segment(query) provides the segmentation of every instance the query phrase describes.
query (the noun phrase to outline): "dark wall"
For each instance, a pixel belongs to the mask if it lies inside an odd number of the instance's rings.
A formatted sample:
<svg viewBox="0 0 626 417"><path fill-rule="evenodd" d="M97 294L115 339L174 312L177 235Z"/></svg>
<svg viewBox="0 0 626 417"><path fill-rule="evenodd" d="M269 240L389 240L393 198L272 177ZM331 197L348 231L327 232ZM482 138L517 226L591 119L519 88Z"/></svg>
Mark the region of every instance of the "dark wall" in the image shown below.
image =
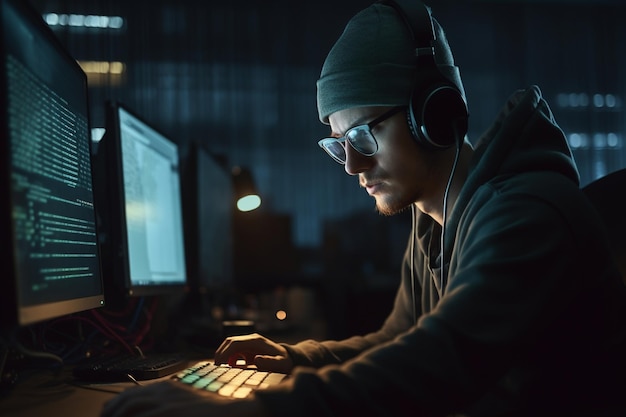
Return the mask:
<svg viewBox="0 0 626 417"><path fill-rule="evenodd" d="M349 18L371 2L362 0L274 1L270 2L246 1L231 2L175 0L132 1L120 0L32 0L40 12L118 15L127 19L123 30L103 31L66 27L54 31L78 60L123 61L127 67L122 81L91 85L92 125L103 126L103 102L108 99L121 100L184 146L199 141L212 151L224 156L231 165L250 166L263 198L263 210L289 217L293 244L299 248L320 248L325 239L324 226L357 213L369 213L362 218L363 227L377 222L372 200L357 185L357 180L348 176L318 148L316 141L329 130L316 119L315 84L323 59ZM442 1L433 2L433 13L445 28L464 79L470 111L469 139L476 141L514 90L536 83L541 87L565 133L571 136L583 184L626 164L623 146L625 124L623 101L626 96L623 47L626 37L623 21L626 5L616 1ZM593 104L596 93L604 100L614 96L618 105L597 107Z"/></svg>

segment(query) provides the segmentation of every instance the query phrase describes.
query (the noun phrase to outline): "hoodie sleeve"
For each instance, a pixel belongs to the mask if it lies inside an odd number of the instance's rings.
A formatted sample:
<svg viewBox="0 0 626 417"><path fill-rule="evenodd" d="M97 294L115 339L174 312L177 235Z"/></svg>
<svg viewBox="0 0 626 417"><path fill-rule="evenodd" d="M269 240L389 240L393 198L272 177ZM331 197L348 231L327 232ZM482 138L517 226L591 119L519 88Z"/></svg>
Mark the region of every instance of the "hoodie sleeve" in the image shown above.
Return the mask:
<svg viewBox="0 0 626 417"><path fill-rule="evenodd" d="M293 345L283 344L290 354L295 366L300 366L318 368L325 365L342 363L374 347L391 340L398 335L407 331L413 323L413 302L419 303L419 296L412 297L410 269L411 244L409 243L403 260L401 272L402 280L395 297L394 306L391 312L379 330L362 336L355 336L340 341L330 340L324 341L306 340ZM416 311L420 311L420 306L416 305Z"/></svg>

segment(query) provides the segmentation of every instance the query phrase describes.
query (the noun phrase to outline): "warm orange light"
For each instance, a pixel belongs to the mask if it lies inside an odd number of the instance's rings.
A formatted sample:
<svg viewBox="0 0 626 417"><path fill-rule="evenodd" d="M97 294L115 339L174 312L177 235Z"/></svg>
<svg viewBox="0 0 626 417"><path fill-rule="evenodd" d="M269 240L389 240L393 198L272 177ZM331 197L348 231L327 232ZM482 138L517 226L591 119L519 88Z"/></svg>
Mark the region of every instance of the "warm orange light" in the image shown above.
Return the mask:
<svg viewBox="0 0 626 417"><path fill-rule="evenodd" d="M276 318L281 321L286 319L287 315L287 313L283 310L278 310L276 313Z"/></svg>

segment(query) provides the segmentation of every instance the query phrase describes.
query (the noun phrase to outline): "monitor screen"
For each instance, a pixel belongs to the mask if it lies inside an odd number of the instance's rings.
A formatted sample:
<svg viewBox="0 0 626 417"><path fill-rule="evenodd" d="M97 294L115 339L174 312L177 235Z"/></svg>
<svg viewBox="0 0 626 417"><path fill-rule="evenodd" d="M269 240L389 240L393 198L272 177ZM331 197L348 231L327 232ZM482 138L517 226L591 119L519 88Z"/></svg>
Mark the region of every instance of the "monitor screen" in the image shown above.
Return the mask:
<svg viewBox="0 0 626 417"><path fill-rule="evenodd" d="M185 186L185 199L186 213L185 217L186 231L185 237L187 242L190 278L192 285L199 290L222 289L231 285L233 280L233 233L232 226L234 189L231 175L220 159L200 144L194 144L188 153Z"/></svg>
<svg viewBox="0 0 626 417"><path fill-rule="evenodd" d="M107 183L102 185L108 192L105 198L108 207L103 207L109 215L104 224L105 237L109 238L107 256L103 263L112 262L112 270L105 270L105 286L109 295L109 289L114 292L111 297L153 295L184 289L187 282L184 241L178 145L121 103L108 103L106 132L98 148L107 148L103 163L107 171L99 179L105 178Z"/></svg>
<svg viewBox="0 0 626 417"><path fill-rule="evenodd" d="M0 258L2 269L0 303L2 328L13 328L101 306L104 302L93 195L90 155L90 139L87 79L77 62L68 54L37 12L24 0L0 0L0 159L0 188L2 195L0 206L0 229L4 243Z"/></svg>

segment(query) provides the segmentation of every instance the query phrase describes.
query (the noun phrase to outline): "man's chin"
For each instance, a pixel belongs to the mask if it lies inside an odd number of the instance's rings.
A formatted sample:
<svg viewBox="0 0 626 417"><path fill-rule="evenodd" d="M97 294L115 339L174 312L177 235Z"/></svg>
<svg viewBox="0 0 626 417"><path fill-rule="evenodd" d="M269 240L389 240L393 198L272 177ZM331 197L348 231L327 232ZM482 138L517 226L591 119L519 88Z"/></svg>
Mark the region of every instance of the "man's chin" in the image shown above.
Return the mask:
<svg viewBox="0 0 626 417"><path fill-rule="evenodd" d="M375 197L376 201L376 209L378 213L384 216L392 216L399 213L405 209L409 204L398 204L398 201L391 202L379 197Z"/></svg>

